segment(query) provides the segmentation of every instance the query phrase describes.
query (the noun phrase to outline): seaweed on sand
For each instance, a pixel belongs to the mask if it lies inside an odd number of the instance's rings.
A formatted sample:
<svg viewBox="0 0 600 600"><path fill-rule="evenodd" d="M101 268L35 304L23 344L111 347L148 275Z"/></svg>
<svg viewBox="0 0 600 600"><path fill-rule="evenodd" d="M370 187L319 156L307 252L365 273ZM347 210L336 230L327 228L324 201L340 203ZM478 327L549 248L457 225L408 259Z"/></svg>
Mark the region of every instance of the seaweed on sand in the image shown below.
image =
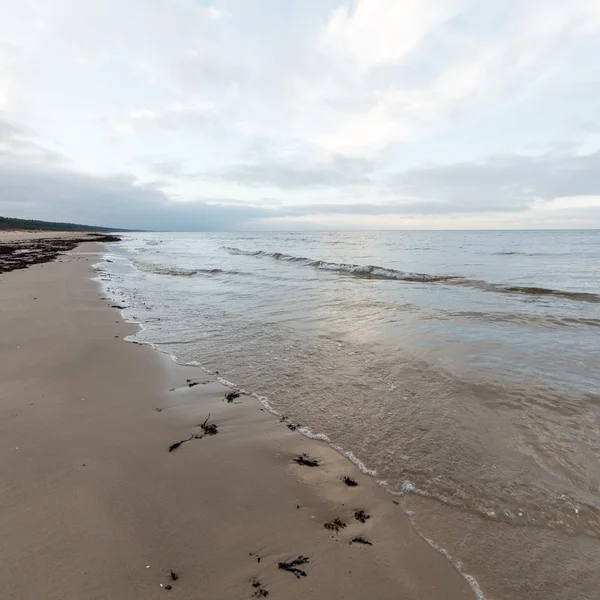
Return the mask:
<svg viewBox="0 0 600 600"><path fill-rule="evenodd" d="M236 391L232 391L225 394L225 399L226 399L228 403L232 403L235 399L240 397L240 393Z"/></svg>
<svg viewBox="0 0 600 600"><path fill-rule="evenodd" d="M294 574L298 579L301 577L306 577L307 573L302 569L298 568L299 566L304 564L309 563L309 558L302 555L291 561L287 562L279 562L278 565L279 568L285 570Z"/></svg>
<svg viewBox="0 0 600 600"><path fill-rule="evenodd" d="M355 511L354 515L356 519L357 520L364 524L370 518L370 514L365 513L362 509L360 510Z"/></svg>
<svg viewBox="0 0 600 600"><path fill-rule="evenodd" d="M183 444L189 441L194 438L194 434L190 434L190 437L188 438L174 443L169 446L169 452L172 452L178 448Z"/></svg>
<svg viewBox="0 0 600 600"><path fill-rule="evenodd" d="M309 458L307 454L303 454L293 459L293 461L300 465L311 467L318 467L319 463L317 459L313 459Z"/></svg>
<svg viewBox="0 0 600 600"><path fill-rule="evenodd" d="M351 540L351 543L360 543L366 545L372 546L373 545L372 542L365 538L361 536L357 537L356 537Z"/></svg>
<svg viewBox="0 0 600 600"><path fill-rule="evenodd" d="M333 521L324 523L324 526L326 529L338 532L342 529L346 527L346 523L345 523L338 517L336 517Z"/></svg>
<svg viewBox="0 0 600 600"><path fill-rule="evenodd" d="M216 435L218 432L217 425L213 423L212 424L208 424L208 422L210 418L210 413L207 418L202 424L201 426L204 431L206 435Z"/></svg>

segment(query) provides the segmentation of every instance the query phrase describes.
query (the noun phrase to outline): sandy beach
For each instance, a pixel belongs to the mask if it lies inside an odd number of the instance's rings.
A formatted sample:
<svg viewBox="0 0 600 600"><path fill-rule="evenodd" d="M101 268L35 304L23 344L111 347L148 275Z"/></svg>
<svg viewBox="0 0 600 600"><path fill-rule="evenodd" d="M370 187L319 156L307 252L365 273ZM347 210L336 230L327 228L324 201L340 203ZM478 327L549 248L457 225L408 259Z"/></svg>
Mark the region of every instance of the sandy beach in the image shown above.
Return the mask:
<svg viewBox="0 0 600 600"><path fill-rule="evenodd" d="M0 243L27 241L45 239L70 239L94 235L76 231L68 232L46 231L14 230L0 230Z"/></svg>
<svg viewBox="0 0 600 600"><path fill-rule="evenodd" d="M464 599L476 597L468 582L447 559L418 536L393 497L326 444L306 438L263 409L255 398L243 395L229 403L224 396L231 391L197 368L174 365L170 358L144 345L123 342L137 327L124 322L112 303L102 298L99 285L89 277L103 247L87 242L55 261L0 274L0 516L2 597L14 599L145 599L169 597L241 599L259 597L294 599ZM293 462L302 455L319 462L314 468ZM296 573L277 565L300 558ZM342 477L351 477L358 485L349 487ZM211 436L209 424L215 424L218 432Z"/></svg>

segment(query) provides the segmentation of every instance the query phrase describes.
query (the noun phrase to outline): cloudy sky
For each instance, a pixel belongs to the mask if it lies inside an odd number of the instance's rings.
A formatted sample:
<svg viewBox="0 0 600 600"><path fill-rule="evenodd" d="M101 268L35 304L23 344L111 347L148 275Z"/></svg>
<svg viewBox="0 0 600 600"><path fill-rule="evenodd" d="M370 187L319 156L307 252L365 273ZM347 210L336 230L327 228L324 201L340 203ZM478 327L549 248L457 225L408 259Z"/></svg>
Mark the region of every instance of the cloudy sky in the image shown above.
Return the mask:
<svg viewBox="0 0 600 600"><path fill-rule="evenodd" d="M279 229L579 228L600 227L600 2L593 0L0 0L0 215L136 228L178 230Z"/></svg>

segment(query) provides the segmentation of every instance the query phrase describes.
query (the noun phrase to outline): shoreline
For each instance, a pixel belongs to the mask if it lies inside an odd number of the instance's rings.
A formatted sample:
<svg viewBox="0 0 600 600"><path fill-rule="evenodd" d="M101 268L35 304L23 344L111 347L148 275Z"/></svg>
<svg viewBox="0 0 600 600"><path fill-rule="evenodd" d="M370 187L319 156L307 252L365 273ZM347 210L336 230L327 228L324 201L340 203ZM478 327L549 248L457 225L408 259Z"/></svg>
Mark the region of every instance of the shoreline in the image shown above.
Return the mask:
<svg viewBox="0 0 600 600"><path fill-rule="evenodd" d="M386 491L330 446L289 429L251 397L243 395L229 403L223 399L230 390L198 368L174 363L170 356L144 344L122 344L123 337L136 333L138 325L126 323L100 298L98 282L91 281L93 258L81 252L103 251L86 243L65 260L0 275L0 326L6 333L0 343L3 358L0 368L0 440L4 445L1 462L6 478L1 489L0 529L11 547L1 554L6 593L14 598L150 598L170 592L185 597L249 598L266 592L273 598L362 598L367 594L379 598L474 598L466 578L414 531L408 519ZM297 578L277 564L307 555L309 562L297 567L308 575ZM208 436L201 426L209 414L219 433ZM292 462L304 454L320 462L317 468ZM347 525L337 531L323 527L337 518ZM353 517L361 510L371 516L362 523ZM341 479L350 476L358 485L350 488ZM360 537L374 545L350 541Z"/></svg>
<svg viewBox="0 0 600 600"><path fill-rule="evenodd" d="M102 243L120 241L121 237L113 235L96 233L70 232L37 232L0 230L0 274L29 267L33 265L57 260L60 255L73 250L81 243L90 242Z"/></svg>

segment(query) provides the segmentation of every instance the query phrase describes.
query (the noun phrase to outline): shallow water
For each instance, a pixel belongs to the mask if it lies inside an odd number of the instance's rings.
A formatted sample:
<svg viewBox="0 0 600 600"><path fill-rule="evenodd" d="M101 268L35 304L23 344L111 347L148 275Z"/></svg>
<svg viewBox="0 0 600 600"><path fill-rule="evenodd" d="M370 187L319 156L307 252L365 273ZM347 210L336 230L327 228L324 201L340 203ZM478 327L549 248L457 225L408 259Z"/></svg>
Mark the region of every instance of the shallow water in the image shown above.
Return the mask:
<svg viewBox="0 0 600 600"><path fill-rule="evenodd" d="M397 232L133 234L111 248L114 262L106 263L111 291L128 300L127 315L145 325L137 340L152 342L182 362L193 362L266 399L271 407L349 452L401 499L418 531L435 545L444 548L477 579L487 598L599 598L600 582L600 231L524 232Z"/></svg>

